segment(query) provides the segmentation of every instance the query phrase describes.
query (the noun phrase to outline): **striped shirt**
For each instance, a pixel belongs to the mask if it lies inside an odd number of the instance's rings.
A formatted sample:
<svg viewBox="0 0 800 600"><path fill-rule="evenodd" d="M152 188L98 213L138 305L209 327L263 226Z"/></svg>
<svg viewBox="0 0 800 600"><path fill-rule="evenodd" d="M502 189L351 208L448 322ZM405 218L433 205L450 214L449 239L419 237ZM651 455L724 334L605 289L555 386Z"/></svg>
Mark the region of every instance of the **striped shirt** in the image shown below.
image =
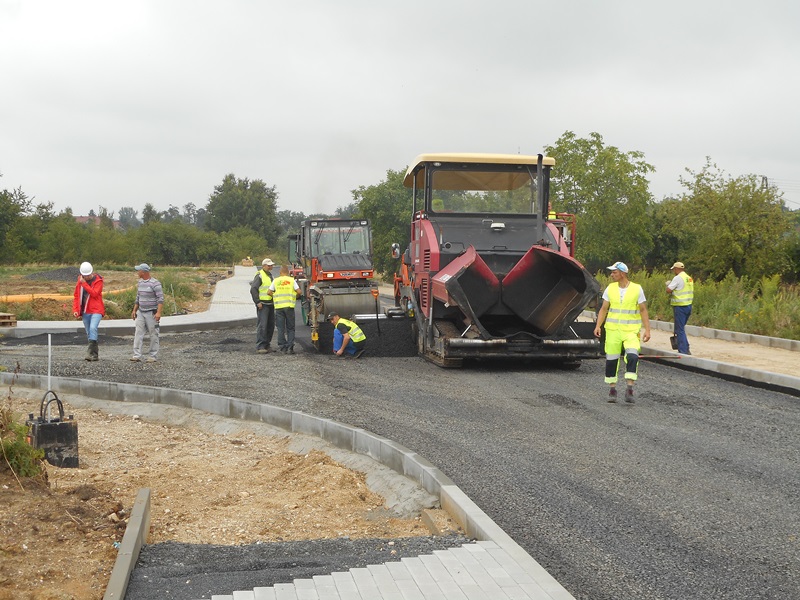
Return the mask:
<svg viewBox="0 0 800 600"><path fill-rule="evenodd" d="M163 305L164 301L164 296L161 283L156 279L152 277L146 280L144 279L139 279L136 300L140 310L145 311L156 311L159 305Z"/></svg>

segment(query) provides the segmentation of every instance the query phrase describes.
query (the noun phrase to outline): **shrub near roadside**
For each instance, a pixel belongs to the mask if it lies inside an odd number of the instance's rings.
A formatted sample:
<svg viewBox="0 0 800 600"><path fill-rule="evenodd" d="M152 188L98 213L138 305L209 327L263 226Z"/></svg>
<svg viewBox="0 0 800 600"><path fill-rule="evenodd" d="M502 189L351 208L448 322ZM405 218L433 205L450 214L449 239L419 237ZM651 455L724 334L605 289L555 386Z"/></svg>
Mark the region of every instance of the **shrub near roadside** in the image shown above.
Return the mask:
<svg viewBox="0 0 800 600"><path fill-rule="evenodd" d="M2 462L0 462L0 471L10 468L17 477L24 478L37 476L43 473L42 461L44 457L43 450L34 448L27 441L27 427L16 419L9 400L8 404L0 408L0 450L2 454Z"/></svg>

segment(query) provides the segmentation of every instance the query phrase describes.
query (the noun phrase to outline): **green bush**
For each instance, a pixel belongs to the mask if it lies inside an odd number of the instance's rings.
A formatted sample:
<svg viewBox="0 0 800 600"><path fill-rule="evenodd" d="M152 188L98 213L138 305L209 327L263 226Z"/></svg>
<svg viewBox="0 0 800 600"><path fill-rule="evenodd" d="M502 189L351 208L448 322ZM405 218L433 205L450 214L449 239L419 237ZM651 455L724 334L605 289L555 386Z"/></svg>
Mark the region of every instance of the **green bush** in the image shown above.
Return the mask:
<svg viewBox="0 0 800 600"><path fill-rule="evenodd" d="M9 405L0 409L0 449L2 453L2 463L0 463L0 469L10 468L17 476L26 478L41 475L43 471L43 462L44 454L43 450L33 448L27 441L27 427L15 420L15 416Z"/></svg>

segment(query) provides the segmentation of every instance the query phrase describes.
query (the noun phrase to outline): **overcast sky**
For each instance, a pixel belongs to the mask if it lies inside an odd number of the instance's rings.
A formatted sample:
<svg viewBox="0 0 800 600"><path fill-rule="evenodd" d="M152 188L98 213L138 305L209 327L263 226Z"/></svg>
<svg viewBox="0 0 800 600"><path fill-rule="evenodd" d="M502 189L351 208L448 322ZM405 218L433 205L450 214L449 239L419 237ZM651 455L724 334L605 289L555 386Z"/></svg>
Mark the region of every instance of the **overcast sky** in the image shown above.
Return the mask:
<svg viewBox="0 0 800 600"><path fill-rule="evenodd" d="M276 186L279 210L329 213L352 202L351 189L383 182L387 170L401 170L424 152L491 152L536 154L568 130L583 138L596 131L620 151L641 151L657 171L650 179L655 199L680 193L685 167L699 172L708 156L728 175L761 174L784 189L789 207L800 207L800 3L787 1L677 1L403 0L308 0L301 2L258 0L68 0L0 0L0 190L20 188L37 202L52 202L57 212L70 206L77 216L102 206L114 212L127 205L140 212L148 201L160 210L192 203L201 208L227 173Z"/></svg>

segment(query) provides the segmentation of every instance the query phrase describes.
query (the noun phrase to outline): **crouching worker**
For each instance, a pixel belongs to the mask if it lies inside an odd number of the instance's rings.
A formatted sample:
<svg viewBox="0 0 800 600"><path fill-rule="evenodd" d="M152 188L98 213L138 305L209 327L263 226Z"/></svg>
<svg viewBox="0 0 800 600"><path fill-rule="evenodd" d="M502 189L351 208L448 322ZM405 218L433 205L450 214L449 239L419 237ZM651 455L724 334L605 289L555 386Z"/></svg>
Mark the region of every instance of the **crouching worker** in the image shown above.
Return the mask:
<svg viewBox="0 0 800 600"><path fill-rule="evenodd" d="M334 326L333 351L335 355L340 356L348 355L357 358L365 352L366 336L357 324L341 317L335 312L330 312L327 316L327 320L331 322Z"/></svg>

